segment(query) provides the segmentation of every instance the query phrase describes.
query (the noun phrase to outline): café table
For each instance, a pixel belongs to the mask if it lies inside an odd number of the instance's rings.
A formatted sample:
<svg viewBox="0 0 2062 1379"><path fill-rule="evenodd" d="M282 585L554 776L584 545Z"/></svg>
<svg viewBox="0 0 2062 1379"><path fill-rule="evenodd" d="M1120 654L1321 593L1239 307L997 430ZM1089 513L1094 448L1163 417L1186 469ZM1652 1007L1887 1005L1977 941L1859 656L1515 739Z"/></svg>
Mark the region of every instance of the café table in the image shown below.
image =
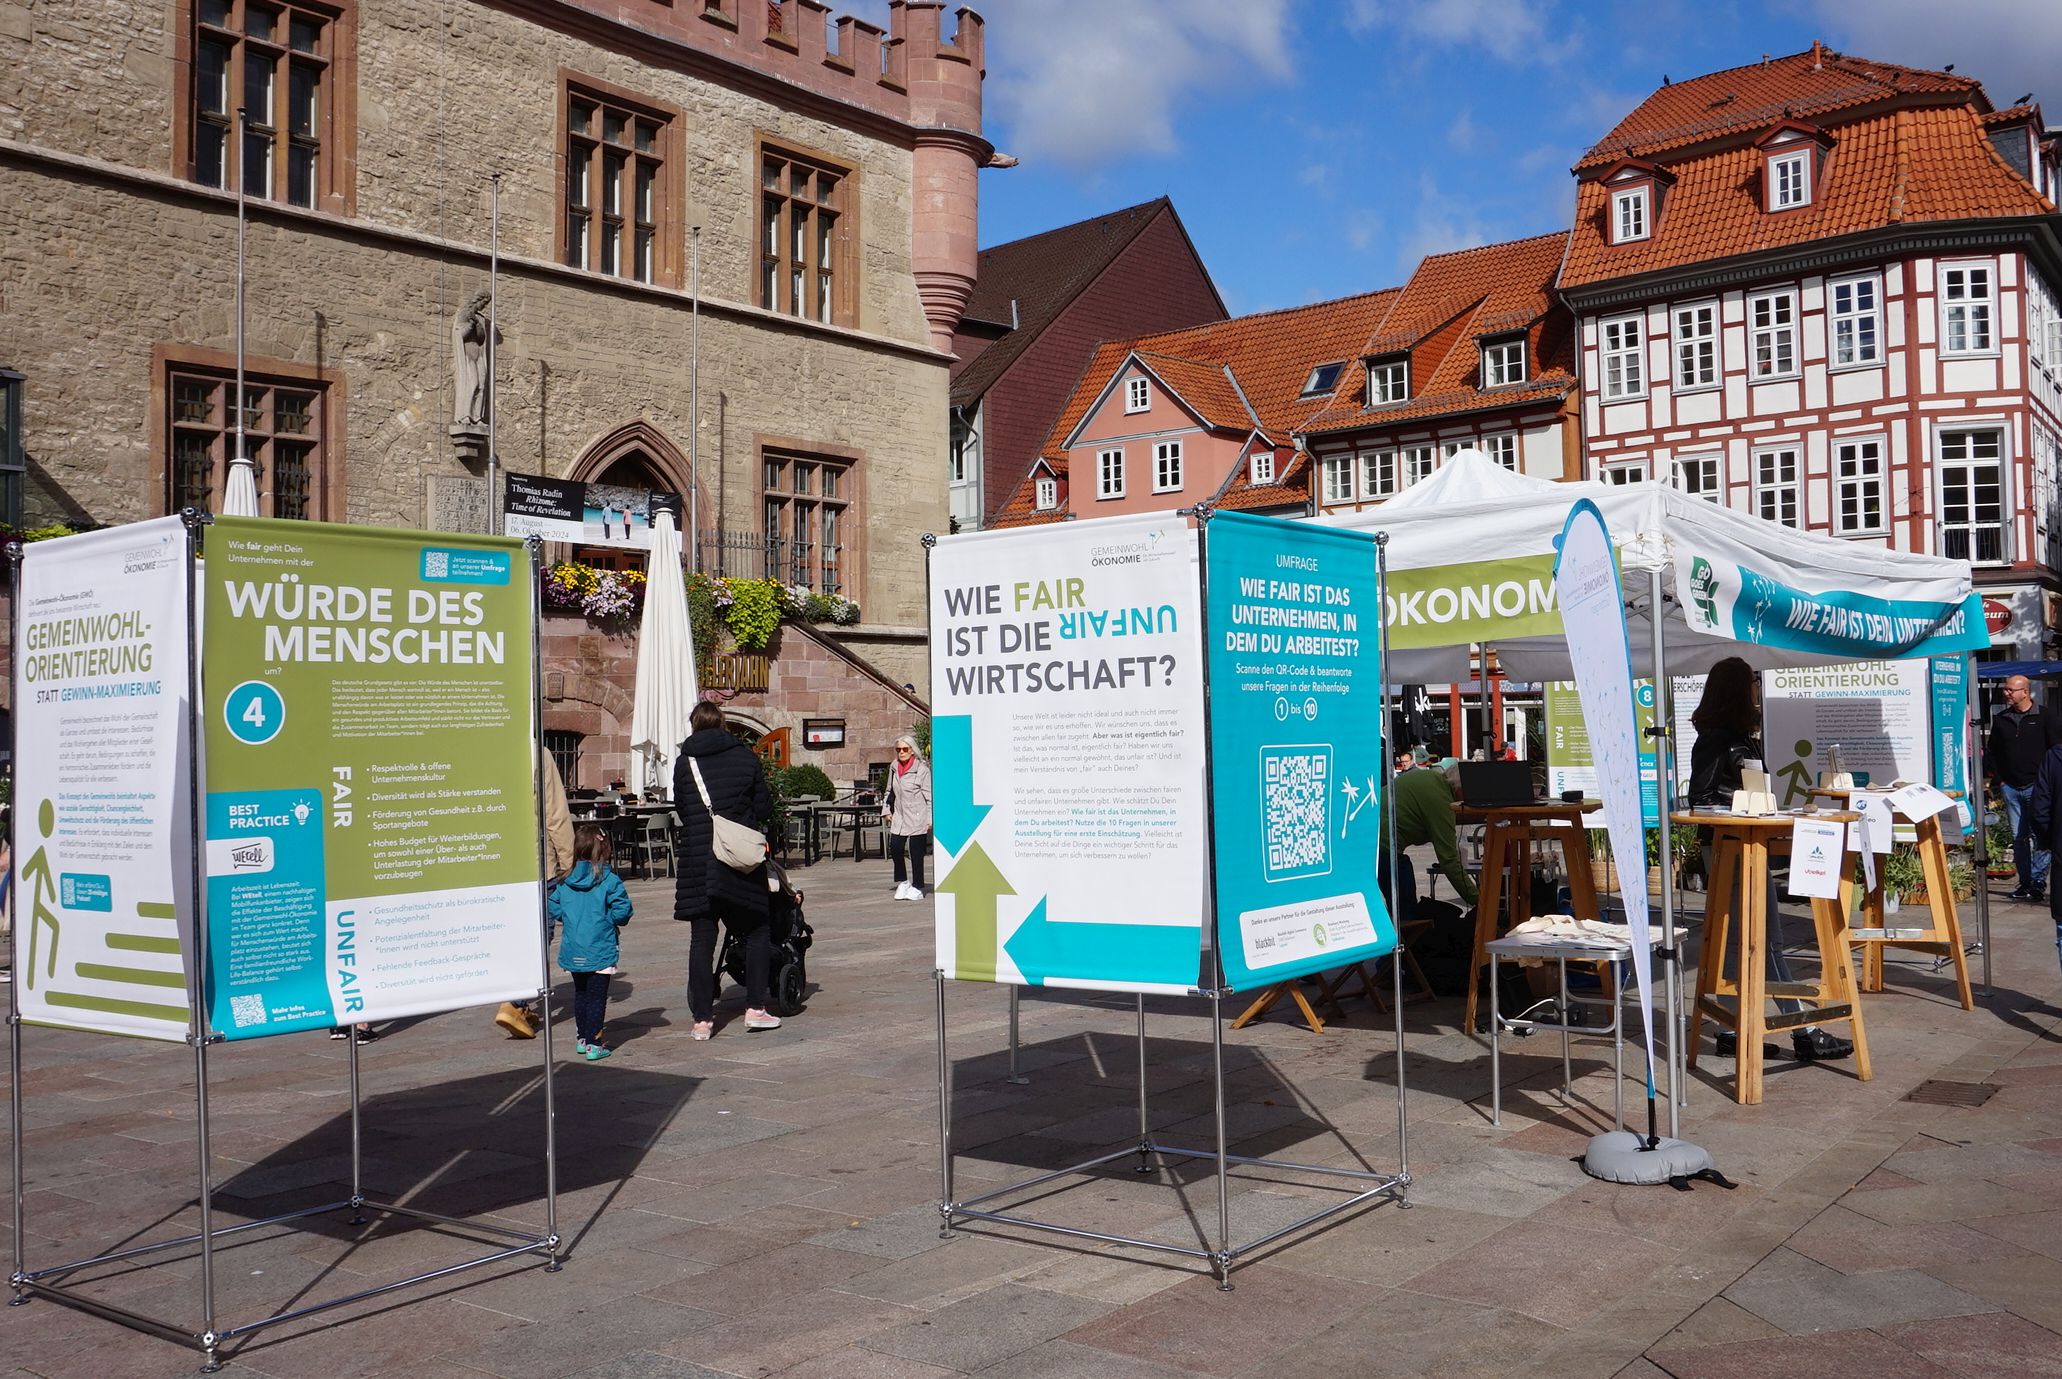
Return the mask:
<svg viewBox="0 0 2062 1379"><path fill-rule="evenodd" d="M1484 829L1482 862L1463 1028L1471 1031L1475 1025L1480 974L1488 959L1487 945L1499 934L1499 905L1507 899L1509 911L1500 929L1515 927L1531 917L1531 866L1534 844L1559 844L1564 852L1574 918L1593 920L1601 919L1582 816L1601 807L1599 800L1535 802L1531 804L1492 807L1457 805L1456 818L1462 824L1481 824Z"/></svg>
<svg viewBox="0 0 2062 1379"><path fill-rule="evenodd" d="M1948 810L1912 824L1926 885L1928 925L1894 924L1886 913L1883 870L1879 859L1873 869L1873 881L1860 903L1859 923L1849 929L1848 941L1862 951L1858 985L1862 992L1876 993L1884 990L1884 949L1893 947L1923 952L1953 964L1961 1008L1973 1011L1973 996L1950 872L1942 821ZM1820 786L1811 792L1814 797L1832 801L1836 807L1846 807L1857 791ZM1960 792L1947 792L1951 798L1960 798Z"/></svg>
<svg viewBox="0 0 2062 1379"><path fill-rule="evenodd" d="M1788 854L1799 814L1739 815L1721 811L1693 810L1673 813L1670 821L1711 829L1713 853L1687 1061L1695 1069L1703 1019L1708 1018L1736 1033L1735 1101L1742 1105L1759 1105L1763 1097L1763 1038L1766 1033L1844 1022L1849 1023L1857 1077L1869 1081L1872 1070L1846 926L1852 898L1854 857L1848 825L1861 816L1854 811L1814 811L1801 817L1841 824L1842 853L1838 861L1839 895L1810 901L1820 965L1818 976L1812 981L1771 982L1766 978L1764 953L1768 938L1768 881L1770 856ZM1765 1006L1774 998L1801 999L1804 1009L1770 1015ZM1723 976L1724 954L1734 944L1735 977Z"/></svg>

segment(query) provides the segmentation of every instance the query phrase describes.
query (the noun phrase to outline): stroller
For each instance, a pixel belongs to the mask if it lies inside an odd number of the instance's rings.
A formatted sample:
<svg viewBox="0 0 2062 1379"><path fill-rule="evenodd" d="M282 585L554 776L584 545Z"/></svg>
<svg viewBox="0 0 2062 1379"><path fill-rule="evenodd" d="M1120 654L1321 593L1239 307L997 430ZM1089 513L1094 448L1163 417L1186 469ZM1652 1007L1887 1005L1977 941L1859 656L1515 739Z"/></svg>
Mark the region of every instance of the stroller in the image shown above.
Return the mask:
<svg viewBox="0 0 2062 1379"><path fill-rule="evenodd" d="M792 885L783 867L769 858L767 865L771 887L769 936L770 942L769 1003L774 1013L786 1019L801 1012L807 991L806 955L813 943L813 931L802 910L803 892ZM739 936L727 927L717 967L741 985L746 981L745 948Z"/></svg>

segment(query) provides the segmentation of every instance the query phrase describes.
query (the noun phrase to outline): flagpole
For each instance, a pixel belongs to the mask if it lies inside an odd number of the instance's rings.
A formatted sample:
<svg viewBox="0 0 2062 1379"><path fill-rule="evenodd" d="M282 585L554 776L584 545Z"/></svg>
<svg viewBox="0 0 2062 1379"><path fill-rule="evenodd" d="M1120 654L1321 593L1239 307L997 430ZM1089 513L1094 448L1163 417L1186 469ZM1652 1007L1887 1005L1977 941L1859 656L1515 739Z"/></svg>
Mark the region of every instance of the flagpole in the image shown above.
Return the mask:
<svg viewBox="0 0 2062 1379"><path fill-rule="evenodd" d="M246 388L245 365L246 339L246 222L245 170L247 110L240 105L236 110L237 140L234 159L237 221L236 254L235 412L234 431L234 450L224 474L226 499L228 478L238 465L248 462L246 435Z"/></svg>
<svg viewBox="0 0 2062 1379"><path fill-rule="evenodd" d="M691 227L691 250L690 409L689 442L690 481L686 507L689 572L700 571L700 551L698 445L700 422L698 388L699 340L699 278L700 256L699 243L701 226Z"/></svg>
<svg viewBox="0 0 2062 1379"><path fill-rule="evenodd" d="M497 533L501 526L497 489L498 467L498 449L496 441L498 402L496 347L498 332L498 201L502 174L498 170L490 175L490 275L489 324L486 342L487 484L487 515L489 534Z"/></svg>

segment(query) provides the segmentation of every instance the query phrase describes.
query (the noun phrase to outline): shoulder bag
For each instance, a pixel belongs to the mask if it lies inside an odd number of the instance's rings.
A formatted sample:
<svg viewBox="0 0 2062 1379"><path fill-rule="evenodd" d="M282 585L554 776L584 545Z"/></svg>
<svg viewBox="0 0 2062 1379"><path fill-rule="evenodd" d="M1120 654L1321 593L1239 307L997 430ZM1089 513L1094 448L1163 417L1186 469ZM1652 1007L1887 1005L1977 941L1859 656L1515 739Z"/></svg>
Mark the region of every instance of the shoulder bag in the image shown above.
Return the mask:
<svg viewBox="0 0 2062 1379"><path fill-rule="evenodd" d="M722 816L714 810L696 759L689 757L689 765L701 800L710 815L712 827L712 851L716 859L735 871L749 873L756 871L766 860L767 850L765 837L754 828Z"/></svg>

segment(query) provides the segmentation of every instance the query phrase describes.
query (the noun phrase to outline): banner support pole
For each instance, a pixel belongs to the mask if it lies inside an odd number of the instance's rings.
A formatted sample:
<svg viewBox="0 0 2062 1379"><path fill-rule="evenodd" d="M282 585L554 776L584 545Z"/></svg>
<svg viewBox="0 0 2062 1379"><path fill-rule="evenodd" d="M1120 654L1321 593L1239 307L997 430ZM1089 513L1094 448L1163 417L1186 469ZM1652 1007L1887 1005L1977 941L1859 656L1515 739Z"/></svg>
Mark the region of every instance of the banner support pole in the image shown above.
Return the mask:
<svg viewBox="0 0 2062 1379"><path fill-rule="evenodd" d="M1399 892L1401 854L1398 845L1398 812L1393 799L1396 777L1392 718L1388 709L1389 679L1389 641L1386 624L1389 531L1379 530L1374 533L1378 611L1384 622L1378 642L1378 687L1382 708L1380 732L1385 787L1382 843L1391 884L1386 897L1397 945L1391 955L1393 1010L1395 1041L1399 1188L1409 1185L1405 1034L1401 975L1404 956L1401 928L1404 917L1397 912L1392 898ZM1412 1205L1399 1189L1394 1195L1402 1209Z"/></svg>
<svg viewBox="0 0 2062 1379"><path fill-rule="evenodd" d="M1151 1161L1152 1144L1149 1126L1147 1092L1147 1070L1144 993L1136 994L1137 1058L1139 1126L1139 1161L1134 1170L1137 1174L1144 1175L1152 1172Z"/></svg>
<svg viewBox="0 0 2062 1379"><path fill-rule="evenodd" d="M198 639L198 592L195 565L206 515L190 506L181 513L187 535L185 568L187 625L188 761L189 822L194 831L190 874L194 961L188 983L191 1006L190 1040L195 1055L202 1317L202 1330L197 1339L205 1356L201 1371L210 1374L220 1370L215 1312L208 1053L211 1038L205 993L209 940L202 861L205 845L204 802L200 751L205 725L202 705Z"/></svg>
<svg viewBox="0 0 2062 1379"><path fill-rule="evenodd" d="M1010 1085L1028 1085L1030 1080L1020 1072L1019 1061L1020 1039L1020 988L1012 983L1008 989L1008 1030L1009 1038L1006 1082Z"/></svg>
<svg viewBox="0 0 2062 1379"><path fill-rule="evenodd" d="M938 1083L941 1191L940 1208L941 1212L940 1239L951 1239L954 1204L950 1128L950 1067L946 1040L945 991L946 974L941 967L933 972L935 991L935 1030L938 1053Z"/></svg>
<svg viewBox="0 0 2062 1379"><path fill-rule="evenodd" d="M1213 987L1210 993L1210 1013L1212 1034L1216 1172L1218 1203L1218 1248L1210 1259L1217 1276L1219 1292L1231 1292L1234 1287L1230 1277L1232 1258L1230 1239L1223 1054L1222 987Z"/></svg>
<svg viewBox="0 0 2062 1379"><path fill-rule="evenodd" d="M1963 656L1967 727L1965 734L1965 798L1971 802L1972 852L1976 876L1975 901L1979 947L1981 956L1981 989L1985 997L1992 995L1992 951L1989 908L1988 839L1985 817L1986 805L1981 767L1982 724L1975 662L1965 652Z"/></svg>
<svg viewBox="0 0 2062 1379"><path fill-rule="evenodd" d="M348 1224L358 1226L366 1224L362 1183L362 1116L360 1052L355 1028L346 1026L346 1040L348 1056L349 1090L351 1109L351 1189L350 1204L353 1210Z"/></svg>
<svg viewBox="0 0 2062 1379"><path fill-rule="evenodd" d="M23 1104L21 1034L18 967L12 952L17 936L16 925L8 925L8 1016L10 1071L10 1158L13 1235L9 1306L22 1306L29 1300L24 1289L26 1268L25 1243ZM22 543L11 540L7 546L10 591L9 666L19 666ZM10 870L16 869L19 798L13 788L15 771L11 754L6 773L13 808L9 817L8 842ZM14 891L10 884L7 905L14 907Z"/></svg>
<svg viewBox="0 0 2062 1379"><path fill-rule="evenodd" d="M524 541L531 569L531 695L532 735L530 745L533 787L537 804L535 847L538 872L540 940L546 932L548 906L545 820L543 816L544 768L541 729L542 694L540 589L543 541L532 535ZM546 1238L550 1250L545 1272L559 1272L562 1267L557 1211L555 1068L551 1031L551 978L548 940L540 942L540 984L538 996L545 1118Z"/></svg>
<svg viewBox="0 0 2062 1379"><path fill-rule="evenodd" d="M1668 1085L1668 1137L1680 1138L1679 1065L1682 1053L1679 952L1676 945L1671 818L1674 808L1673 709L1666 669L1664 594L1660 569L1649 570L1651 653L1655 706L1651 731L1656 741L1657 824L1663 870L1661 890L1662 952L1664 956L1668 1044L1665 1062ZM1654 1088L1648 1088L1650 1134L1652 1129Z"/></svg>

